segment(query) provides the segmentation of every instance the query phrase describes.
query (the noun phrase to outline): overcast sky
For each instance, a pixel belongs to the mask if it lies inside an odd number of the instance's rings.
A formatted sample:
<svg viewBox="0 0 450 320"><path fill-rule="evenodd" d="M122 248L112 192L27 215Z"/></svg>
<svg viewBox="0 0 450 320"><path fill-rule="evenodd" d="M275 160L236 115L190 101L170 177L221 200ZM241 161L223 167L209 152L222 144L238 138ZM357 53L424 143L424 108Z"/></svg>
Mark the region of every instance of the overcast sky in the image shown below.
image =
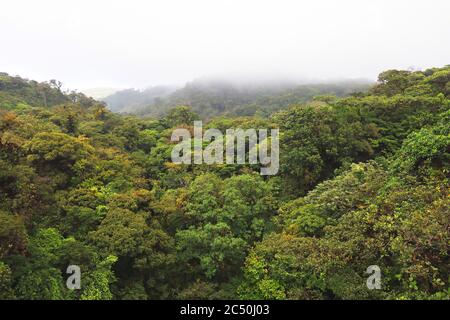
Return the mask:
<svg viewBox="0 0 450 320"><path fill-rule="evenodd" d="M80 89L95 87L146 87L159 84L181 83L203 76L221 75L254 77L335 78L363 78L376 79L378 72L391 68L423 68L450 64L450 0L444 0L344 0L274 1L254 0L165 0L153 1L43 0L35 1L16 0L0 2L0 71L42 81L55 78L63 82L66 88Z"/></svg>

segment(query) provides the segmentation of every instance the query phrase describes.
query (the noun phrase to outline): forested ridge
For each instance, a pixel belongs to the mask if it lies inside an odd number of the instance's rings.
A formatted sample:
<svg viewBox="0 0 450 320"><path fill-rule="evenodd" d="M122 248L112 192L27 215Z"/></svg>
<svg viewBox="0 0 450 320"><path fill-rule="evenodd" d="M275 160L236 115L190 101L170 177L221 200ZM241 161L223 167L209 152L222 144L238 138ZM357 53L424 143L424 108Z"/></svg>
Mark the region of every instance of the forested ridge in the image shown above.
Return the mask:
<svg viewBox="0 0 450 320"><path fill-rule="evenodd" d="M107 103L109 109L116 112L131 114L147 117L159 117L164 116L174 107L182 105L189 107L202 118L209 119L220 116L258 116L266 117L277 111L286 108L291 104L307 102L315 96L326 94L332 94L340 97L366 90L369 86L368 80L338 81L331 83L301 84L291 81L270 82L258 81L251 82L216 79L198 79L187 83L184 87L177 89L173 86L156 86L141 91L134 89L121 90L102 99Z"/></svg>
<svg viewBox="0 0 450 320"><path fill-rule="evenodd" d="M112 113L101 103L76 92L62 92L60 82L39 83L0 73L0 299L449 299L450 191L450 66L420 71L389 70L381 73L377 83L365 92L339 97L320 92L318 96L289 102L289 107L273 102L274 107L251 115L209 113L195 105L172 108L161 118L145 118ZM193 121L206 116L205 128L280 128L280 170L277 176L260 176L258 165L178 165L171 162L171 135L174 128L192 128ZM371 265L378 265L382 273L382 290L367 290L365 270ZM82 273L81 290L66 289L67 265L79 265Z"/></svg>

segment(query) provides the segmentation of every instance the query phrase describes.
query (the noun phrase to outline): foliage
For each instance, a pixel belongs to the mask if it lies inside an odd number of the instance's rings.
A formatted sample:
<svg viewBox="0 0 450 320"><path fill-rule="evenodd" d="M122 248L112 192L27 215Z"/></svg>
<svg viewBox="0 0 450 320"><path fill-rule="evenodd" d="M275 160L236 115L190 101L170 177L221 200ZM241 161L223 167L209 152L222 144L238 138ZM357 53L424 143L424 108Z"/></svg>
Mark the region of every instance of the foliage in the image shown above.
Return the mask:
<svg viewBox="0 0 450 320"><path fill-rule="evenodd" d="M345 84L291 87L237 88L224 83L208 84L196 82L176 91L171 88L153 88L147 92L128 92L116 95L152 104L136 112L163 117L150 118L113 114L102 104L75 92L62 92L60 82L39 83L0 73L0 299L305 299L449 299L450 197L450 133L449 66L421 71L388 70L380 74L378 83L365 92L349 95L358 86ZM184 128L192 132L193 120L205 119L204 128L217 128L223 132L229 128L280 128L280 173L276 176L259 176L259 165L180 165L170 162L173 128ZM367 290L365 270L371 265L379 265L382 272L382 290ZM81 270L81 290L69 290L66 286L68 265L78 265Z"/></svg>

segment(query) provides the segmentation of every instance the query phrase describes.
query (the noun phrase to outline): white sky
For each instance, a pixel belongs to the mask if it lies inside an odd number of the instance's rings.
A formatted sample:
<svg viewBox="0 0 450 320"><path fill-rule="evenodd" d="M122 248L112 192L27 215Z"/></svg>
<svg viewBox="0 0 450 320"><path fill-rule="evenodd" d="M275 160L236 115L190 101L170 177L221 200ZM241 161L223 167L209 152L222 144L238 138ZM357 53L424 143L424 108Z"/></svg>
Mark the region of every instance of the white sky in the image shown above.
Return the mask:
<svg viewBox="0 0 450 320"><path fill-rule="evenodd" d="M150 1L124 0L118 1L76 0L5 0L0 2L0 71L42 81L56 78L72 89L109 86L118 87L145 87L158 84L181 83L202 76L218 75L262 77L281 76L315 78L366 78L375 79L378 73L388 68L397 68L442 66L450 63L450 0L310 0L306 1L271 0L168 0Z"/></svg>

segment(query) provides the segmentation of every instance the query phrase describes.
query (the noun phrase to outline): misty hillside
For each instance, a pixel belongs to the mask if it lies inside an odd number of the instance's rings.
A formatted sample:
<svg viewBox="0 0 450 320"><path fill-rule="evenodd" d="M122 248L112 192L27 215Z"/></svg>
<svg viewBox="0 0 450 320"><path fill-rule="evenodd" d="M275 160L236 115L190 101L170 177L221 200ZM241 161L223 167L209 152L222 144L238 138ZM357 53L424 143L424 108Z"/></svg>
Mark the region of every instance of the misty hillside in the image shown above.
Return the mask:
<svg viewBox="0 0 450 320"><path fill-rule="evenodd" d="M256 116L236 117L219 116L205 121L205 128L229 129L242 128L276 128L280 130L279 173L264 177L259 173L264 164L175 164L171 156L174 146L171 136L176 128L190 128L199 115L186 106L173 109L164 118L152 119L113 113L102 104L81 94L62 92L58 81L43 83L0 74L0 299L47 300L122 300L197 299L238 300L312 299L319 300L391 299L450 299L449 266L450 214L450 66L420 71L388 70L379 74L378 83L365 93L342 98L327 96L305 104L293 105L266 118ZM237 104L236 91L217 91L188 87L167 98L174 99L179 94L200 92L205 101L217 96ZM365 269L376 264L383 272L383 286L375 291L367 287ZM72 290L66 286L68 265L79 266L82 273L80 290ZM273 101L261 92L260 101ZM202 152L211 145L205 138ZM283 94L272 98L280 102ZM241 92L242 99L252 97Z"/></svg>
<svg viewBox="0 0 450 320"><path fill-rule="evenodd" d="M187 83L184 87L177 90L172 87L155 87L141 91L133 89L122 90L103 99L111 111L122 113L128 113L142 116L159 117L164 116L171 108L182 105L189 106L203 118L211 118L218 115L241 116L250 116L255 115L266 116L294 104L310 101L313 97L323 95L333 95L340 97L367 90L371 83L363 80L357 81L343 81L331 83L313 84L299 84L287 81L279 82L240 83L236 81L202 79Z"/></svg>
<svg viewBox="0 0 450 320"><path fill-rule="evenodd" d="M162 98L166 97L175 91L175 87L169 86L156 86L144 90L128 89L118 91L102 99L108 106L111 111L125 113L134 113L138 110L145 106L149 105L158 104Z"/></svg>
<svg viewBox="0 0 450 320"><path fill-rule="evenodd" d="M62 315L49 307L57 299L83 316L83 306L105 311L129 313L142 306L145 317L187 320L246 319L262 320L290 318L291 313L302 315L308 307L316 318L326 311L358 315L351 300L369 311L386 312L368 300L393 300L388 304L414 312L413 300L450 300L450 40L450 0L344 1L322 0L173 1L18 0L1 2L0 99L0 306L10 306L14 318L31 303L34 316L43 307L43 316Z"/></svg>

